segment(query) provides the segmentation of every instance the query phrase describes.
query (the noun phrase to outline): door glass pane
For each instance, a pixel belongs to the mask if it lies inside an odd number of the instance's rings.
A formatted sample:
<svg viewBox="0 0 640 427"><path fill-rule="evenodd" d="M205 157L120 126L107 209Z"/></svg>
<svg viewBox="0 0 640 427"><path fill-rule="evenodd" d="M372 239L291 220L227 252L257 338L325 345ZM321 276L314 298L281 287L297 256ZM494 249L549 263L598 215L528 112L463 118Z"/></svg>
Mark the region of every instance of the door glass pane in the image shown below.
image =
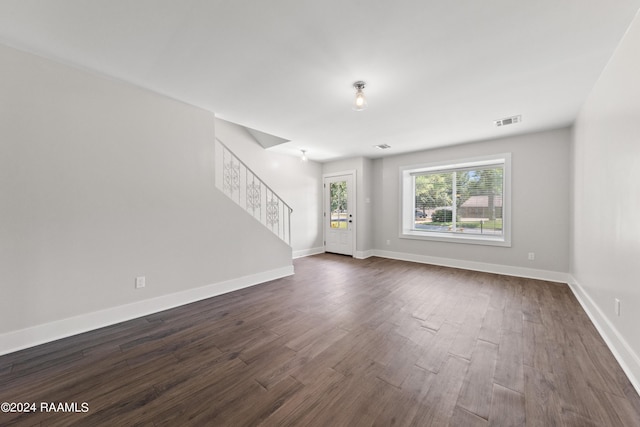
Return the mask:
<svg viewBox="0 0 640 427"><path fill-rule="evenodd" d="M347 229L347 221L348 223L347 214L347 185L346 181L330 182L330 224L331 228Z"/></svg>

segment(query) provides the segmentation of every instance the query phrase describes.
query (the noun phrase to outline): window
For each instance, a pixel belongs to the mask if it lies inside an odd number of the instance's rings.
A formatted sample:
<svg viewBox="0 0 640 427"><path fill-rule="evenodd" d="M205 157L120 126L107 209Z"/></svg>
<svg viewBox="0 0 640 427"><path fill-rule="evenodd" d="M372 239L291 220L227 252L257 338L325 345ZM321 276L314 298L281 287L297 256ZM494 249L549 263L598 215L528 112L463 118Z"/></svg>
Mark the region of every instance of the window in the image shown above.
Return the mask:
<svg viewBox="0 0 640 427"><path fill-rule="evenodd" d="M401 237L408 238L504 246L510 246L510 153L495 156L471 159L462 161L413 166L401 168L402 196L402 222Z"/></svg>

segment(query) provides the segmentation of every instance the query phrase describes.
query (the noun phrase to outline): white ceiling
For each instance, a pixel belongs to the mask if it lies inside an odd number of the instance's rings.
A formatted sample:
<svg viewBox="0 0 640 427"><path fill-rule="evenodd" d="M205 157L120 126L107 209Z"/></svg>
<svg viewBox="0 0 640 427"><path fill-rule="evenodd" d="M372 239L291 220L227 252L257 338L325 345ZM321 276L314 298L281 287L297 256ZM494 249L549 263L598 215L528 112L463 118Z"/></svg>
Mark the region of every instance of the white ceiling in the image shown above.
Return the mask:
<svg viewBox="0 0 640 427"><path fill-rule="evenodd" d="M571 123L640 6L640 0L272 0L0 0L0 42L123 80L215 112L217 116L291 141L270 149L298 155L305 148L310 159L321 161L353 156L373 157L565 126ZM357 112L351 109L354 80L367 81L368 110ZM521 113L522 123L496 129L493 120ZM383 152L372 147L383 142L393 147Z"/></svg>

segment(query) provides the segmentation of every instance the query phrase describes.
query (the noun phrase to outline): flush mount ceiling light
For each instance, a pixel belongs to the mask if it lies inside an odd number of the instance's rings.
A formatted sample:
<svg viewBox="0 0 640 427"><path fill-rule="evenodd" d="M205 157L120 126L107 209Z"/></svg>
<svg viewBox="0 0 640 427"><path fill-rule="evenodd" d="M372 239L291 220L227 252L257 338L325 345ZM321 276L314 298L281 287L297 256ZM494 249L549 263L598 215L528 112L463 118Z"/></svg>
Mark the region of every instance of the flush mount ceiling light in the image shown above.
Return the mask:
<svg viewBox="0 0 640 427"><path fill-rule="evenodd" d="M353 86L356 90L356 94L355 99L353 105L353 109L356 111L363 111L367 106L367 102L363 90L366 84L364 81L357 81L353 83Z"/></svg>

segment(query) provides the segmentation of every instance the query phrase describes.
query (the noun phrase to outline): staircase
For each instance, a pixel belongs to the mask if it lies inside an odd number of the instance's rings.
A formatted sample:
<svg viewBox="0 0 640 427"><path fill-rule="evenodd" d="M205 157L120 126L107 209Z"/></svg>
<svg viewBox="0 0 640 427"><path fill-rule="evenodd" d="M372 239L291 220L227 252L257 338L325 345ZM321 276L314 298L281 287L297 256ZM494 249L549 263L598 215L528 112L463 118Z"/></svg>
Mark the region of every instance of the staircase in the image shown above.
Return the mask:
<svg viewBox="0 0 640 427"><path fill-rule="evenodd" d="M220 140L216 137L216 186L227 196L286 243L291 246L291 219L292 208L280 197L243 162Z"/></svg>

